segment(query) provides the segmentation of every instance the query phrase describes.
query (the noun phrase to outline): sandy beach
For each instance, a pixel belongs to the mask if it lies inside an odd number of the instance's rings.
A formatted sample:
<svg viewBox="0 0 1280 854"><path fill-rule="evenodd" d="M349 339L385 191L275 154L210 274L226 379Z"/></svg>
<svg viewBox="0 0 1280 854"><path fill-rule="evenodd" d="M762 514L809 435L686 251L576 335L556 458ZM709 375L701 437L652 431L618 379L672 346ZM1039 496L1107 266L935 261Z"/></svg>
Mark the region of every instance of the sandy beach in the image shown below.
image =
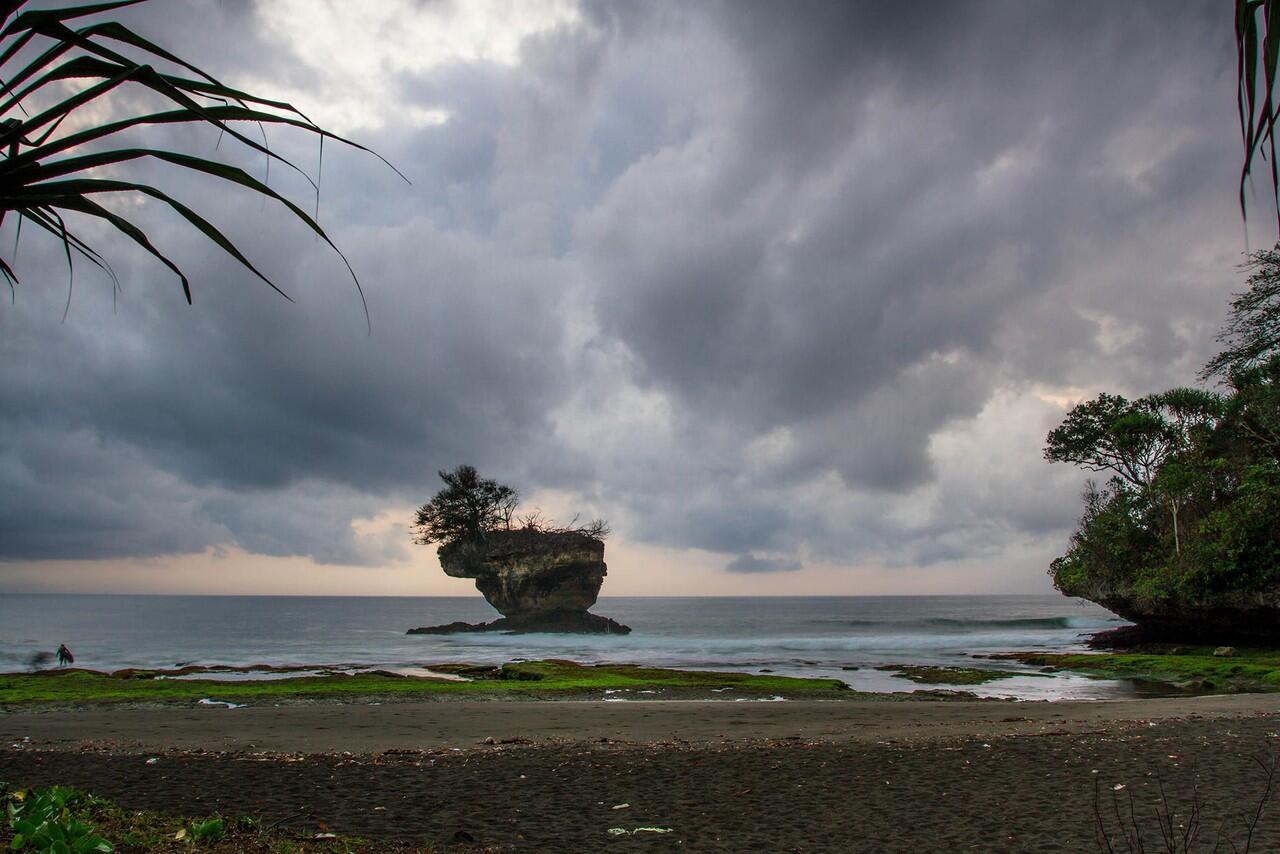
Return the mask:
<svg viewBox="0 0 1280 854"><path fill-rule="evenodd" d="M1095 796L1118 843L1117 817L1141 829L1148 844L1159 836L1155 814L1162 784L1176 824L1188 821L1196 787L1202 806L1202 840L1210 851L1218 833L1240 845L1266 782L1258 763L1280 736L1280 700L1266 694L1105 702L1024 703L864 698L835 702L716 702L454 701L355 705L320 704L236 709L171 707L0 713L0 778L16 784L65 783L85 788L131 807L196 814L246 814L375 839L413 840L447 846L464 839L490 850L594 851L604 849L715 851L1098 851ZM1280 807L1272 802L1254 831L1254 852L1280 847Z"/></svg>
<svg viewBox="0 0 1280 854"><path fill-rule="evenodd" d="M540 743L612 741L646 743L685 741L699 744L791 738L835 742L911 741L1077 732L1182 719L1231 719L1280 714L1280 696L1257 694L1114 701L1010 702L862 696L840 701L713 701L451 700L367 704L311 703L226 709L217 706L106 708L0 713L0 743L8 745L26 740L38 749L78 750L86 747L136 751L197 750L228 752L310 753L347 752L365 754L401 749L430 750L474 748L488 738L501 741L518 738Z"/></svg>

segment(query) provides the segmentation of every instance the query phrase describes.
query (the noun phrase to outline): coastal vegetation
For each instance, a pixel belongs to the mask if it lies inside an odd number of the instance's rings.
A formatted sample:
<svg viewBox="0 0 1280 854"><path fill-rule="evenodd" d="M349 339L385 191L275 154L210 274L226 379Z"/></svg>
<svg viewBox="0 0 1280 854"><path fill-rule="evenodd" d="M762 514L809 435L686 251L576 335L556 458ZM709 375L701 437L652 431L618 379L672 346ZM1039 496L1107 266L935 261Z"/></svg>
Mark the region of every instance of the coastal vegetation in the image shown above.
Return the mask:
<svg viewBox="0 0 1280 854"><path fill-rule="evenodd" d="M1200 379L1217 382L1219 389L1181 388L1132 400L1108 392L1076 405L1047 439L1045 458L1112 475L1103 486L1090 481L1084 495L1085 510L1066 554L1054 561L1049 572L1060 591L1094 601L1137 623L1152 636L1219 639L1250 638L1270 643L1280 635L1280 245L1251 255L1247 289L1232 300L1229 321L1218 338L1226 348L1205 367Z"/></svg>
<svg viewBox="0 0 1280 854"><path fill-rule="evenodd" d="M655 692L654 699L672 695L714 698L728 693L735 697L803 696L808 697L839 696L849 690L840 680L704 671L686 671L618 664L588 666L557 660L507 663L499 667L478 667L463 665L437 665L435 671L463 676L465 681L442 678L407 677L385 672L320 675L234 681L173 677L161 672L132 670L109 674L77 669L0 676L0 706L43 704L123 703L193 703L208 699L239 704L272 701L349 701L373 698L393 700L535 698L547 697L601 699L605 692Z"/></svg>
<svg viewBox="0 0 1280 854"><path fill-rule="evenodd" d="M518 517L517 512L520 498L517 490L491 479L481 478L473 466L463 464L450 471L439 471L438 475L445 485L431 500L417 508L413 522L414 541L422 546L437 543L446 548L460 544L485 541L493 532L518 530L530 534L558 535L574 534L602 540L610 533L608 523L598 518L585 525L577 525L577 517L566 526L560 526L545 519L538 509Z"/></svg>
<svg viewBox="0 0 1280 854"><path fill-rule="evenodd" d="M12 850L22 851L85 854L114 851L113 845L97 834L84 813L88 800L79 792L68 787L54 786L29 792L17 791L6 795L5 811L12 837L7 847Z"/></svg>
<svg viewBox="0 0 1280 854"><path fill-rule="evenodd" d="M317 854L348 854L353 851L423 851L423 847L384 843L372 848L366 840L332 834L296 833L278 824L274 826L249 816L230 818L218 815L194 818L124 808L111 801L67 786L53 786L28 789L10 788L0 781L0 803L5 811L7 833L0 828L0 845L9 850L39 854L116 852L187 852L194 850L217 852L252 852L256 854L284 854L288 852L313 852Z"/></svg>
<svg viewBox="0 0 1280 854"><path fill-rule="evenodd" d="M487 531L510 528L519 502L519 494L515 489L491 479L481 478L475 468L469 465L460 465L452 471L439 471L438 475L445 485L432 499L417 510L414 521L415 542L424 545L435 543L445 544L482 539Z"/></svg>

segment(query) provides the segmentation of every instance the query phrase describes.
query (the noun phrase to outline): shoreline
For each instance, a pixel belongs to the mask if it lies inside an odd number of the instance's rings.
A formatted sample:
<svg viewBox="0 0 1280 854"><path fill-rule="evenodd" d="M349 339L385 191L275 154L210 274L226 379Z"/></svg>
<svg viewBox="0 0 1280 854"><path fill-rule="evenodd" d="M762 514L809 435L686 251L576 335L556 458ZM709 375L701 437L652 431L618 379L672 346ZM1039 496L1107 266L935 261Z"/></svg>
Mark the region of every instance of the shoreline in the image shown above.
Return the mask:
<svg viewBox="0 0 1280 854"><path fill-rule="evenodd" d="M870 689L848 676L811 677L780 675L764 668L756 672L669 668L617 663L584 664L563 659L515 660L502 664L430 663L411 666L266 664L188 664L162 669L129 668L108 672L72 667L0 675L0 716L26 709L93 708L100 705L141 706L208 704L252 705L314 703L405 703L448 700L645 700L772 700L873 698L879 702L903 699L1067 702L1166 696L1189 697L1222 694L1274 692L1280 690L1280 649L1195 647L1147 643L1074 652L1016 652L971 654L962 662L944 665L894 664L842 669L875 671L881 683ZM1079 690L1097 679L1098 688Z"/></svg>
<svg viewBox="0 0 1280 854"><path fill-rule="evenodd" d="M222 706L83 707L74 709L12 710L0 716L0 744L19 749L160 751L191 750L238 753L307 754L333 752L369 754L406 749L468 749L483 745L487 738L537 744L599 741L637 743L751 741L796 738L832 742L903 741L1064 733L1186 719L1244 719L1280 715L1280 700L1264 693L1116 700L1013 701L1009 700L856 696L845 699L732 700L672 699L615 701L583 699L468 699L351 703L306 703L229 708Z"/></svg>
<svg viewBox="0 0 1280 854"><path fill-rule="evenodd" d="M0 780L17 786L70 785L111 800L125 811L149 810L180 817L251 816L261 828L286 822L298 851L327 851L324 834L359 838L355 850L390 854L425 846L430 852L591 851L622 845L642 851L1029 851L1064 854L1098 849L1099 808L1132 807L1145 836L1159 839L1158 807L1185 823L1193 804L1212 833L1223 827L1227 842L1241 843L1264 786L1258 767L1280 749L1280 697L1261 692L1101 700L1019 700L966 697L962 691L862 693L819 680L546 661L480 668L471 683L379 675L285 678L264 683L88 676L95 683L221 697L258 686L342 683L361 690L344 695L262 696L247 706L94 701L68 705L0 703ZM1280 850L1280 805L1272 799L1252 838L1255 850ZM368 685L410 689L387 697L368 693ZM58 673L28 681L59 684ZM802 689L773 693L779 683Z"/></svg>
<svg viewBox="0 0 1280 854"><path fill-rule="evenodd" d="M962 851L1096 851L1096 790L1106 806L1134 795L1138 822L1158 839L1153 810L1163 788L1178 822L1198 796L1209 828L1226 827L1238 842L1264 784L1254 760L1276 742L1280 704L1267 694L1226 696L1103 701L1009 702L905 700L793 701L787 703L515 701L213 708L100 709L0 715L0 778L16 785L70 784L113 800L126 809L152 809L178 815L253 815L268 823L286 820L305 838L319 832L437 845L432 850L508 850L592 851L616 844L647 850ZM1280 805L1270 804L1254 838L1255 851L1280 847ZM670 828L668 835L635 834L638 827Z"/></svg>

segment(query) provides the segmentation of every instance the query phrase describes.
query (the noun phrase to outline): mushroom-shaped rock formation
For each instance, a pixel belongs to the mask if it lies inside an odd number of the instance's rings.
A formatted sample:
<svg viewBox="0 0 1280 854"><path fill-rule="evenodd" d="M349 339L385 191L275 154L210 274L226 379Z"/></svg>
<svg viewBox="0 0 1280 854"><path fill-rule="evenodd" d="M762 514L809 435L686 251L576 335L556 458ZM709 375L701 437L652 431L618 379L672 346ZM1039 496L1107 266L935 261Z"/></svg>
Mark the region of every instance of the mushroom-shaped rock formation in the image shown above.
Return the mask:
<svg viewBox="0 0 1280 854"><path fill-rule="evenodd" d="M437 634L483 631L606 633L627 634L631 628L587 611L595 602L607 571L603 540L575 531L543 531L531 529L489 531L482 540L449 543L438 549L441 565L447 575L475 579L477 588L491 605L504 615L502 619L480 624L459 623L410 629L408 634Z"/></svg>

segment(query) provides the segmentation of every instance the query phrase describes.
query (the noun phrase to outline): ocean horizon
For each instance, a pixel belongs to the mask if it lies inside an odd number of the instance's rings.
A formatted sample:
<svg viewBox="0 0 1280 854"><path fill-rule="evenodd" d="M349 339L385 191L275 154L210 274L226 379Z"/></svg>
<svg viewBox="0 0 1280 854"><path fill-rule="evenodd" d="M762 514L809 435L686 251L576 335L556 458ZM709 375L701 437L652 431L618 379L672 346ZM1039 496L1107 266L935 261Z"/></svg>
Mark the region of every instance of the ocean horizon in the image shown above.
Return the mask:
<svg viewBox="0 0 1280 854"><path fill-rule="evenodd" d="M859 691L908 691L926 688L877 668L889 665L994 666L983 657L1006 652L1082 649L1087 634L1126 624L1113 614L1091 603L1058 595L962 595L602 597L593 610L633 627L630 635L509 634L405 635L409 627L493 618L495 611L479 596L227 596L135 594L0 594L0 671L25 671L38 654L66 643L76 655L76 666L106 671L128 668L169 669L187 666L274 666L413 670L441 663L497 664L518 659L559 658L585 663L633 663L653 666L837 678ZM1027 669L1027 674L972 687L981 695L1029 699L1104 698L1136 695L1141 687L1121 680L1098 680L1063 674L1049 677Z"/></svg>

